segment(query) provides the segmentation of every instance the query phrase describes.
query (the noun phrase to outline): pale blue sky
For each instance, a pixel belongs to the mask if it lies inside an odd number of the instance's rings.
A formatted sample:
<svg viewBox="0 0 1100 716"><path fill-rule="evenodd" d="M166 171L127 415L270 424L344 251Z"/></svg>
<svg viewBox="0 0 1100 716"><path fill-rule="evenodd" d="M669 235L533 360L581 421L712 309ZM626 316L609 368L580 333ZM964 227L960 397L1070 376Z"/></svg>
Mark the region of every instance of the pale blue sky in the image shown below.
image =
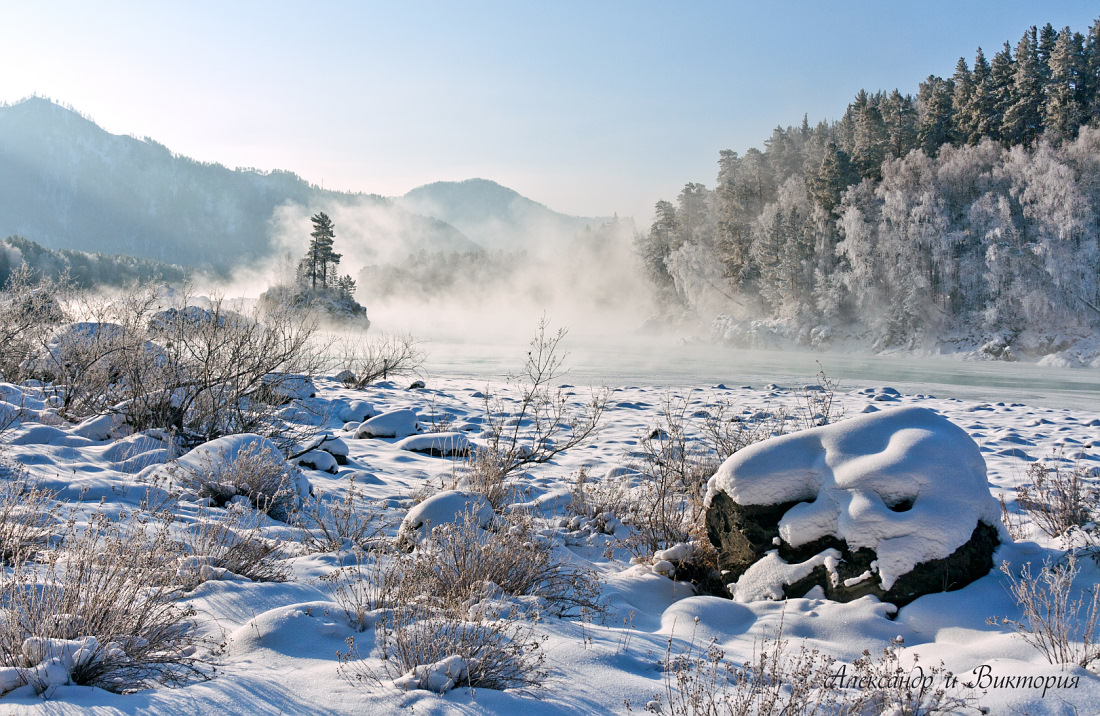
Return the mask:
<svg viewBox="0 0 1100 716"><path fill-rule="evenodd" d="M673 197L687 180L713 184L719 150L761 146L775 125L838 118L858 88L915 90L928 73L949 75L961 54L970 60L979 44L990 58L1007 38L1014 45L1027 26L1049 22L1084 32L1100 12L1097 1L741 2L550 1L544 2L275 2L68 2L0 0L0 101L14 101L34 92L73 105L111 132L153 137L178 153L233 166L289 169L328 188L397 195L426 182L480 176L498 181L563 212L587 215L621 213L648 223L655 200Z"/></svg>

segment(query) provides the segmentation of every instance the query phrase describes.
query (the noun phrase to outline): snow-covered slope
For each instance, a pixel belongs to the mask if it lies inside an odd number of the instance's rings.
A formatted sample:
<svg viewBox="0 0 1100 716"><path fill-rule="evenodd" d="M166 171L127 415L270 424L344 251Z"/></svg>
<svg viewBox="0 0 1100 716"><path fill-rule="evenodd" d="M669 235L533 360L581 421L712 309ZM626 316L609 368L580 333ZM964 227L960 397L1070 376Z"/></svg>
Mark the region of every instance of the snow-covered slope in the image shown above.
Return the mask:
<svg viewBox="0 0 1100 716"><path fill-rule="evenodd" d="M349 636L370 665L381 670L374 627L358 633L322 578L349 563L349 552L306 552L295 529L266 517L259 524L264 536L283 542L290 579L285 582L253 582L225 574L201 583L183 596L209 640L201 655L218 666L211 680L123 695L60 683L50 693L50 713L193 713L278 714L431 712L559 714L638 711L664 690L666 656L716 646L735 664L752 657L762 635L781 627L795 649L802 642L850 665L865 649L878 656L894 637L904 637L901 658L907 666L918 656L925 669L942 661L963 680L982 676L1062 680L1063 687L1021 689L988 680L970 696L993 712L1087 713L1100 701L1100 679L1074 666L1062 671L1003 626L989 625L987 616L1021 617L997 571L958 591L921 597L899 611L870 597L843 604L813 598L739 603L713 596L694 596L690 585L672 581L645 564L632 564L618 540L624 527L613 522L600 528L565 516L577 475L583 469L595 483L637 480L629 465L636 458L640 437L658 425L670 388L622 387L612 394L600 437L520 476L521 501L562 563L593 569L600 579L601 616L544 616L530 625L546 656L543 688L527 691L458 688L441 695L421 690L402 690L392 679L354 684L340 677L338 652L346 652ZM359 391L346 389L333 379L318 379L318 397L307 399L311 414L332 415L321 427L344 438L349 454L338 475L303 469L315 494L340 502L353 488L372 501L390 538L420 498L448 489L462 463L400 449L394 438L358 439L341 420L355 401L366 400L380 411L408 410L426 418L449 415L449 425L477 441L484 428L484 380L428 377L426 390L408 390L386 383ZM91 440L60 419L36 389L4 385L0 395L21 418L8 433L5 453L82 516L99 508L114 516L148 499L149 477L162 471L168 452L157 437L140 435L114 441ZM1080 452L1086 466L1095 466L1100 413L1001 403L989 404L872 389L839 395L847 415L915 406L933 409L976 440L987 465L991 493L1010 497L1031 462L1061 449L1068 458ZM744 420L799 399L795 390L773 386L764 389L679 386L689 416L699 415L721 402L733 403ZM1059 553L1033 526L1024 541L1000 546L994 558L1015 569ZM0 697L5 713L41 713L45 702L25 689ZM445 663L399 682L406 685L447 682ZM196 519L199 497L183 495L176 510L183 526ZM1081 587L1100 580L1100 568L1084 559ZM567 389L569 403L579 405L590 398L585 388ZM492 383L487 388L507 394L508 387Z"/></svg>

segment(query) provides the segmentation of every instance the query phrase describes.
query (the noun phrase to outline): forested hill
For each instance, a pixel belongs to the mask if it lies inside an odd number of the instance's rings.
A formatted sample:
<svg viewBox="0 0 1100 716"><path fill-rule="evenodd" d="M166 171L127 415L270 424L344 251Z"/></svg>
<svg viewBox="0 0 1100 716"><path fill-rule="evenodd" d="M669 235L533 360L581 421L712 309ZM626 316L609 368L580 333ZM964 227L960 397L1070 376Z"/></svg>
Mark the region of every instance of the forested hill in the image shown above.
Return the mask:
<svg viewBox="0 0 1100 716"><path fill-rule="evenodd" d="M473 244L453 227L434 219L409 214L382 197L325 191L286 171L231 170L218 164L203 163L175 154L153 140L110 134L76 112L42 98L31 98L10 106L0 106L0 227L0 237L19 234L52 249L71 249L127 255L188 266L225 270L268 257L276 247L272 233L272 218L278 207L297 204L305 215L319 207L353 207L368 212L374 241L404 246L411 252L424 248L469 249Z"/></svg>
<svg viewBox="0 0 1100 716"><path fill-rule="evenodd" d="M14 272L23 264L30 270L32 277L43 277L52 281L66 276L74 286L82 288L99 287L128 287L135 284L157 281L176 284L189 278L189 272L181 266L123 255L111 255L67 249L51 250L25 238L13 236L0 240L0 285L5 285Z"/></svg>
<svg viewBox="0 0 1100 716"><path fill-rule="evenodd" d="M747 319L767 319L767 331L806 343L827 343L843 334L873 349L983 346L988 354L1009 358L1016 351L1049 353L1065 349L1100 325L1100 26L1098 19L1085 35L1068 28L1029 28L1014 47L1007 42L989 59L980 47L972 63L960 58L952 77L929 76L913 94L860 90L840 121L776 128L762 150L721 151L715 187L688 182L674 202L658 201L654 223L638 243L650 276L670 310L700 317L718 316L717 333L750 339Z"/></svg>

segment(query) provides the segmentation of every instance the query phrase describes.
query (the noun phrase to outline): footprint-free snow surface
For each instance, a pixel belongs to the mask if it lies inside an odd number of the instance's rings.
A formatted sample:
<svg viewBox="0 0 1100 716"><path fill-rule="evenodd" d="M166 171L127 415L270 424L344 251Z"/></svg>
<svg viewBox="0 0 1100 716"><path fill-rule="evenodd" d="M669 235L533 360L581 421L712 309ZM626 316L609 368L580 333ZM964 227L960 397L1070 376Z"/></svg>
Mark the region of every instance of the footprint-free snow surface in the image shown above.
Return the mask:
<svg viewBox="0 0 1100 716"><path fill-rule="evenodd" d="M306 552L296 528L263 517L262 533L283 543L290 575L286 582L255 582L227 575L201 583L180 600L195 610L212 679L119 695L87 686L59 685L45 699L22 690L0 697L2 713L316 714L421 712L563 714L640 711L666 688L662 668L667 655L714 644L734 664L751 659L758 639L780 627L793 646L804 643L849 664L866 650L879 655L893 637L904 638L903 663L943 664L962 679L993 675L972 695L994 713L1095 713L1100 700L1100 679L1079 667L1053 665L1006 626L987 623L988 617L1022 618L998 570L960 590L924 596L898 610L869 596L846 604L811 598L741 602L693 593L692 587L658 572L650 560L634 561L623 543L631 528L612 518L597 526L568 512L570 496L580 471L592 482L638 486L640 439L661 427L661 413L673 393L686 401L685 419L696 430L721 403L734 406L733 413L747 421L800 401L796 388L654 387L614 388L597 437L517 476L512 501L531 511L559 561L596 571L603 613L557 617L547 612L531 624L546 657L541 688L522 691L456 688L441 694L416 688L417 678L353 684L340 676L338 655L354 635L361 654L380 666L372 629L357 633L322 578L349 562L349 552ZM341 439L348 455L335 474L302 466L314 494L324 500L341 500L351 485L379 511L384 537L395 539L409 510L443 521L455 511L447 497L428 504L422 501L454 487L465 457L448 456L428 430L437 425L448 446L485 439L484 391L509 395L510 386L475 379L429 379L420 391L386 383L359 390L346 389L334 379L318 378L316 397L304 397L303 416L328 415L319 430ZM82 515L97 509L113 513L138 506L171 454L166 443L148 434L108 440L112 425L66 423L34 389L1 385L3 415L20 415L5 436L4 456ZM878 389L837 393L847 419L868 411L927 409L947 419L976 442L986 465L990 493L1015 509L1015 490L1034 460L1078 459L1088 468L1099 467L1100 413L942 399ZM1059 545L1023 518L1024 540L999 546L993 560L1014 570L1060 556ZM386 430L359 432L392 437L357 437L356 430L368 415L385 415ZM1100 569L1084 558L1076 593L1100 580ZM1072 676L1073 688L1018 688L1023 683ZM423 681L447 686L446 674L466 667L452 659ZM587 388L566 388L569 403L579 407L592 398ZM942 504L933 526L950 531L951 504ZM183 522L199 507L184 500L178 506ZM952 469L953 455L943 454L932 469ZM989 506L968 493L965 511Z"/></svg>

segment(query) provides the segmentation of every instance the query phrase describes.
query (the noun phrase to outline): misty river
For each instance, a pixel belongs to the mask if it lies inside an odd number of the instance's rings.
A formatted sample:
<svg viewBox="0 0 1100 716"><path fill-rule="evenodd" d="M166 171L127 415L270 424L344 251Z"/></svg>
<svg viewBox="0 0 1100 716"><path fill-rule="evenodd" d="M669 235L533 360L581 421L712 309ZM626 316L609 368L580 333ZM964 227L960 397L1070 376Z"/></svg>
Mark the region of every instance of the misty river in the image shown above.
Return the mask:
<svg viewBox="0 0 1100 716"><path fill-rule="evenodd" d="M1056 368L1021 362L1014 363L966 360L944 357L862 355L848 352L816 352L797 350L750 350L696 343L677 343L639 337L591 339L569 335L563 342L568 372L559 382L613 387L634 385L677 386L751 385L758 388L771 383L787 386L816 383L819 368L844 391L866 387L891 385L904 393L992 402L1017 402L1043 407L1097 410L1100 405L1100 370ZM424 371L430 376L496 379L522 370L527 348L526 341L465 342L449 339L423 341L422 348L428 353Z"/></svg>

